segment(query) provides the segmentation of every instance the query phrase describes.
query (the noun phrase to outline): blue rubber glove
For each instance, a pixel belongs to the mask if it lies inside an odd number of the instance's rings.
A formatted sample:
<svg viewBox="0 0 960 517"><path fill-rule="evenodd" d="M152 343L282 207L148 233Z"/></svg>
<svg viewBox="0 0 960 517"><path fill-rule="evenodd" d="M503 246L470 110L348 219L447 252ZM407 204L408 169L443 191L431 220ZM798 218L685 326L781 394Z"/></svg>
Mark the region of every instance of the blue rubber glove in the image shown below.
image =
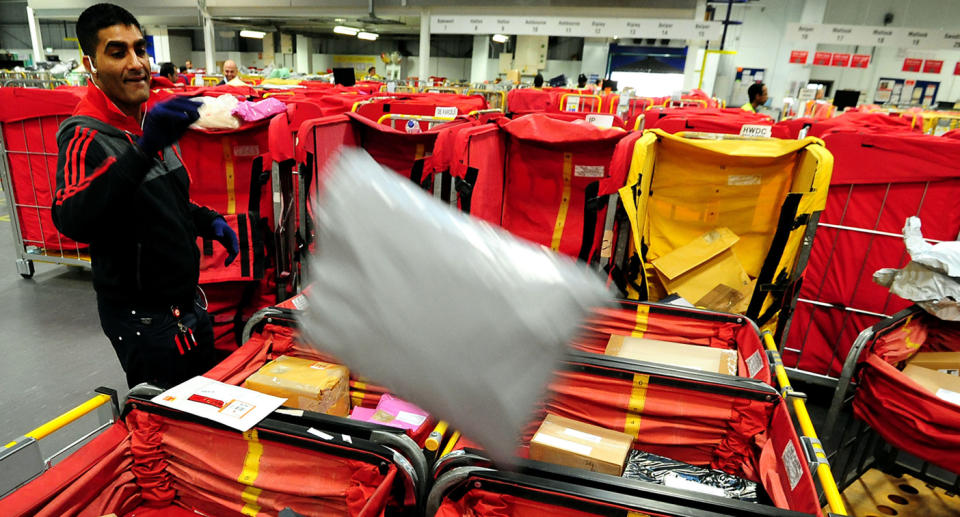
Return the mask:
<svg viewBox="0 0 960 517"><path fill-rule="evenodd" d="M170 100L155 105L146 115L143 125L143 134L138 140L139 147L149 156L158 152L176 142L193 122L199 118L198 108L199 104L186 98L176 97Z"/></svg>
<svg viewBox="0 0 960 517"><path fill-rule="evenodd" d="M234 231L222 217L218 217L213 220L212 227L215 238L227 251L228 255L224 263L224 267L229 266L235 259L239 252L238 237Z"/></svg>

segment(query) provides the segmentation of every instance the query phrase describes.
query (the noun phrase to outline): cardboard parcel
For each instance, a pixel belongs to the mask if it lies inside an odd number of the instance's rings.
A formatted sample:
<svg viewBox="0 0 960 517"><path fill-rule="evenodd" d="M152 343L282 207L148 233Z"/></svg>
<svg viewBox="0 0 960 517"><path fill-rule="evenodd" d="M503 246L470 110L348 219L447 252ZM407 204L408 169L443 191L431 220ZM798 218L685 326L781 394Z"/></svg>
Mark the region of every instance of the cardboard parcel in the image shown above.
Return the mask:
<svg viewBox="0 0 960 517"><path fill-rule="evenodd" d="M736 376L738 359L737 351L690 344L685 344L652 339L617 335L610 335L605 351L605 355L658 363Z"/></svg>
<svg viewBox="0 0 960 517"><path fill-rule="evenodd" d="M692 241L652 261L652 265L657 277L666 294L676 294L700 307L725 312L744 312L748 304L753 284L734 253L733 246L740 238L728 228L722 227L702 234Z"/></svg>

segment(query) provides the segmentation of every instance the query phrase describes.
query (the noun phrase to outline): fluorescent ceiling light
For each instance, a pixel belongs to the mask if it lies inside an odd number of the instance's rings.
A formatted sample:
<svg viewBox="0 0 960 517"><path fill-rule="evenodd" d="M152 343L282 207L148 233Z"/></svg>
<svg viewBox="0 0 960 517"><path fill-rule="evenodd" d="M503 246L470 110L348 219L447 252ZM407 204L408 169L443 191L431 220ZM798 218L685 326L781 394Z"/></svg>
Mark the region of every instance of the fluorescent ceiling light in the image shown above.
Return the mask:
<svg viewBox="0 0 960 517"><path fill-rule="evenodd" d="M492 36L492 40L498 43L504 43L508 41L509 40L509 36L502 34L495 34Z"/></svg>
<svg viewBox="0 0 960 517"><path fill-rule="evenodd" d="M357 38L365 40L373 41L377 39L379 35L375 33L365 32L362 31L357 34Z"/></svg>
<svg viewBox="0 0 960 517"><path fill-rule="evenodd" d="M356 36L360 29L346 26L338 26L340 25L334 27L333 32L338 34L342 34L352 36Z"/></svg>
<svg viewBox="0 0 960 517"><path fill-rule="evenodd" d="M263 39L266 33L265 32L250 30L241 30L240 35L241 37L257 39Z"/></svg>

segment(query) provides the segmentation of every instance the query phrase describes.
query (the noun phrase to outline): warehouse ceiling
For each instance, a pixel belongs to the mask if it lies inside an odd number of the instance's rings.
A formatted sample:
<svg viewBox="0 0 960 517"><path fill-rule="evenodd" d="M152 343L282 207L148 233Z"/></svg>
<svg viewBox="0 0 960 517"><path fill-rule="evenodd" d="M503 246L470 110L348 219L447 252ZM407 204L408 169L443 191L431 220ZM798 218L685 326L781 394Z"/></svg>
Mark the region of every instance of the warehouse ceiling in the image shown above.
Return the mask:
<svg viewBox="0 0 960 517"><path fill-rule="evenodd" d="M520 15L558 15L591 17L606 16L628 16L636 18L692 18L697 0L523 0L515 2L500 0L369 0L205 0L205 7L216 23L232 27L261 28L307 34L330 34L334 25L352 25L384 34L419 34L421 12L427 8L430 14L458 13ZM202 24L197 0L164 0L160 5L154 0L113 0L131 11L145 25L165 25L171 28L199 28ZM74 21L79 13L90 4L88 0L0 0L0 10L24 12L28 2L41 20ZM22 21L5 19L3 23L25 23L25 14Z"/></svg>

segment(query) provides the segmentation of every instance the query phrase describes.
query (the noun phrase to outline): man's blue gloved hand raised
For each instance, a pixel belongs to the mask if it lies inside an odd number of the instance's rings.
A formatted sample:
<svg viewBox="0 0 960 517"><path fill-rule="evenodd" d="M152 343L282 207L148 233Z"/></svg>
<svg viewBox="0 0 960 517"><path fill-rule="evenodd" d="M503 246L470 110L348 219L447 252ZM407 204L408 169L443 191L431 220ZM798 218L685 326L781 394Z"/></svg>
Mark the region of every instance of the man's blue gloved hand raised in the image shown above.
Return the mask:
<svg viewBox="0 0 960 517"><path fill-rule="evenodd" d="M143 125L143 134L138 140L138 145L148 156L156 153L179 140L188 127L199 118L198 108L199 104L187 98L177 97L156 105L146 114Z"/></svg>
<svg viewBox="0 0 960 517"><path fill-rule="evenodd" d="M222 217L218 217L213 220L212 226L214 237L227 250L228 255L224 263L224 267L229 266L235 259L239 252L238 237L234 231Z"/></svg>

